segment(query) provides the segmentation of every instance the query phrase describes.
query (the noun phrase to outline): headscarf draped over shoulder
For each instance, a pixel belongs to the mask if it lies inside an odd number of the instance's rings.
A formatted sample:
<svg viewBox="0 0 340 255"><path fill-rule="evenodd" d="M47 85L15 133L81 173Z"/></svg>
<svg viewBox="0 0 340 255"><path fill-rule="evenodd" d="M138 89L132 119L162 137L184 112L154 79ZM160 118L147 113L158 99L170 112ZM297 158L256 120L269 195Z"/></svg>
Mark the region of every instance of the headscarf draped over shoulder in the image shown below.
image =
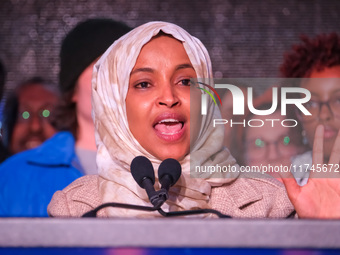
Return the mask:
<svg viewBox="0 0 340 255"><path fill-rule="evenodd" d="M100 177L99 188L103 202L117 202L144 205L150 205L146 192L137 185L130 172L130 163L136 156L143 155L150 159L156 171L161 162L142 147L130 132L126 114L126 108L125 101L128 89L130 74L135 64L142 47L161 31L172 36L181 42L195 70L198 77L206 79L212 78L211 62L207 50L200 41L178 26L170 23L162 22L150 22L136 28L122 37L110 46L95 65L93 74L92 87L92 102L96 141L98 149L97 156L97 164ZM212 186L220 186L236 178L238 174L223 176L227 178L211 178L215 176L201 176L197 178L190 177L190 162L201 166L218 165L237 165L227 149L222 146L224 131L222 126L213 129L211 122L213 118L220 118L219 110L213 103L209 102L207 115L203 117L199 134L191 149L191 155L187 155L181 162L182 168L182 176L171 190L169 200L161 207L166 210L186 210L198 208L208 208L209 198ZM136 216L145 217L152 214L130 210L111 208L106 210L109 216L132 217ZM159 189L157 180L154 188Z"/></svg>

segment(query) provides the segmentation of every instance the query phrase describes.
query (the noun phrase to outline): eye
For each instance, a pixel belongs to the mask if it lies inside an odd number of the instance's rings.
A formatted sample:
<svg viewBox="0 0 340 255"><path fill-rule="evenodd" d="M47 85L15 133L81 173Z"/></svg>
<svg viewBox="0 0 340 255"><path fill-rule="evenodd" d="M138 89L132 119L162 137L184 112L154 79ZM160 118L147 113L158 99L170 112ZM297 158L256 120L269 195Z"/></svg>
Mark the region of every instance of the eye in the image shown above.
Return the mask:
<svg viewBox="0 0 340 255"><path fill-rule="evenodd" d="M319 106L319 102L318 102L311 100L305 104L305 107L310 109L311 108L318 108Z"/></svg>
<svg viewBox="0 0 340 255"><path fill-rule="evenodd" d="M48 118L50 115L51 114L49 110L48 109L44 109L41 113L41 116L45 118Z"/></svg>
<svg viewBox="0 0 340 255"><path fill-rule="evenodd" d="M149 82L141 82L137 84L136 83L135 88L143 89L147 88L151 86Z"/></svg>
<svg viewBox="0 0 340 255"><path fill-rule="evenodd" d="M330 101L334 104L340 104L340 97L335 97L337 98L334 98Z"/></svg>
<svg viewBox="0 0 340 255"><path fill-rule="evenodd" d="M289 145L291 140L289 136L285 136L284 138L283 136L283 145L287 146L288 145Z"/></svg>
<svg viewBox="0 0 340 255"><path fill-rule="evenodd" d="M255 146L258 148L263 148L265 146L265 142L261 139L259 138L255 140Z"/></svg>
<svg viewBox="0 0 340 255"><path fill-rule="evenodd" d="M191 84L190 79L182 79L184 80L180 80L179 84L186 86L190 86Z"/></svg>
<svg viewBox="0 0 340 255"><path fill-rule="evenodd" d="M22 118L26 120L29 119L30 115L31 114L27 111L23 111L25 112L22 112L21 117L22 115Z"/></svg>

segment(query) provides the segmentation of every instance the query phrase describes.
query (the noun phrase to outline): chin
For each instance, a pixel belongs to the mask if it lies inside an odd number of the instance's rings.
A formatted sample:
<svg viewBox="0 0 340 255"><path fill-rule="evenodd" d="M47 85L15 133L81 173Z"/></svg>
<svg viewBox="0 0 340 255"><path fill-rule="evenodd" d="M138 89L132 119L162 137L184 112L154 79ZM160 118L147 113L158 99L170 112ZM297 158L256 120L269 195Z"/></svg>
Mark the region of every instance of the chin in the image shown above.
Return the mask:
<svg viewBox="0 0 340 255"><path fill-rule="evenodd" d="M158 152L155 156L159 159L163 161L164 160L168 158L172 158L177 160L180 161L185 158L185 157L188 153L185 151L181 151L173 152L177 150L173 149L175 150L169 150L162 152L158 151Z"/></svg>

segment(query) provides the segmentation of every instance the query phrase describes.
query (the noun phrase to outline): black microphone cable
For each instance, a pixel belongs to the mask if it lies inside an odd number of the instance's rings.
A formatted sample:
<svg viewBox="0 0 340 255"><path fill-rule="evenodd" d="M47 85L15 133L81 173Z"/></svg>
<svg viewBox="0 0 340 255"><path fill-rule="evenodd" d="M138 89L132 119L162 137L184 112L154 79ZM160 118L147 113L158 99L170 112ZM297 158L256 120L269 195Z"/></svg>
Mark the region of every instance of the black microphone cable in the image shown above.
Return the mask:
<svg viewBox="0 0 340 255"><path fill-rule="evenodd" d="M129 209L134 210L147 211L151 212L161 209L158 207L153 207L136 205L120 203L110 202L112 203L107 203L103 204L88 212L82 215L82 217L97 217L97 215L98 211L107 207L111 207Z"/></svg>
<svg viewBox="0 0 340 255"><path fill-rule="evenodd" d="M167 217L173 217L186 216L200 214L204 214L211 213L216 215L220 218L233 218L229 215L226 215L216 210L212 209L201 209L191 210L179 211L167 212L163 211L161 208L157 210L162 216Z"/></svg>
<svg viewBox="0 0 340 255"><path fill-rule="evenodd" d="M216 210L212 209L203 209L189 210L181 211L167 212L163 211L160 207L152 207L136 205L120 203L110 202L112 203L107 203L103 204L88 212L82 215L82 217L97 217L97 215L98 211L107 207L111 207L129 209L134 210L147 211L151 212L154 211L158 211L162 216L167 217L176 217L193 215L198 214L202 214L211 213L216 215L220 218L232 218L231 216L223 214L220 212Z"/></svg>

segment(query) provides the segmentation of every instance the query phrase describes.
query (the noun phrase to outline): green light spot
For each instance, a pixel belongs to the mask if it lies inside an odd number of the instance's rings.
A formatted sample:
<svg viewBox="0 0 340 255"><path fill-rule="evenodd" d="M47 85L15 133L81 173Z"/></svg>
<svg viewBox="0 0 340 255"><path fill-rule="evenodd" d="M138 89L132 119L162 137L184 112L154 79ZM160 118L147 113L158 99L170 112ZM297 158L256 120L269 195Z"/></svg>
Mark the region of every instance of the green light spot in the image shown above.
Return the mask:
<svg viewBox="0 0 340 255"><path fill-rule="evenodd" d="M48 110L43 110L42 115L42 116L46 118L50 116L50 111Z"/></svg>
<svg viewBox="0 0 340 255"><path fill-rule="evenodd" d="M284 140L284 145L288 145L290 141L290 139L287 135L285 138L284 136L283 142Z"/></svg>
<svg viewBox="0 0 340 255"><path fill-rule="evenodd" d="M264 142L262 140L258 138L258 139L255 140L255 145L259 147L263 147L264 146Z"/></svg>
<svg viewBox="0 0 340 255"><path fill-rule="evenodd" d="M29 112L27 111L23 112L22 115L23 119L27 120L30 116Z"/></svg>

